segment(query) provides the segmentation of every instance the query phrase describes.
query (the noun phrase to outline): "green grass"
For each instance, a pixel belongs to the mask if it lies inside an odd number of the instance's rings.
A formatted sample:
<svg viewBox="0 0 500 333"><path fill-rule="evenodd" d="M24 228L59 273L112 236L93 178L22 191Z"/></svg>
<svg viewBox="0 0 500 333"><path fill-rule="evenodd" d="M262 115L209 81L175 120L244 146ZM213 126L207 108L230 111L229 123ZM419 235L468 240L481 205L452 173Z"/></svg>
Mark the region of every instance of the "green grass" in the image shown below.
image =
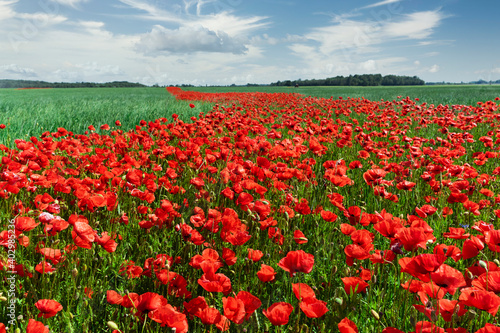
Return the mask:
<svg viewBox="0 0 500 333"><path fill-rule="evenodd" d="M0 89L0 123L6 124L7 128L0 131L0 144L10 145L16 139L28 139L32 136L38 137L45 131L55 132L59 126L78 134L83 134L87 129L89 125L94 125L97 131L102 124L114 125L115 120L121 120L123 130L134 128L141 120L150 121L163 117L168 118L175 113L179 114L184 121L189 121L189 117L198 115L200 111L210 111L210 105L191 109L187 103L176 103L174 98L162 88L79 88L77 89L18 90L10 89Z"/></svg>

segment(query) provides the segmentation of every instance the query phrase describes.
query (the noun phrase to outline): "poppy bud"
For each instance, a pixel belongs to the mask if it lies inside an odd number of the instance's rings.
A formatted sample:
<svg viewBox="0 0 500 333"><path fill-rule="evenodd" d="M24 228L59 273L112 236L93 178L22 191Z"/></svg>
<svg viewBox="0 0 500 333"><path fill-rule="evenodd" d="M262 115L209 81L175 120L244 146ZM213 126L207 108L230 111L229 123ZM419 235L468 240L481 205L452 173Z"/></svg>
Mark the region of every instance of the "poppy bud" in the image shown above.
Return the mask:
<svg viewBox="0 0 500 333"><path fill-rule="evenodd" d="M411 316L410 319L411 326L414 327L416 326L416 320L414 316Z"/></svg>
<svg viewBox="0 0 500 333"><path fill-rule="evenodd" d="M343 303L343 299L339 297L337 297L336 299L335 297L335 302L336 302L340 305L344 304Z"/></svg>
<svg viewBox="0 0 500 333"><path fill-rule="evenodd" d="M16 328L15 333L21 333L21 329L20 328Z"/></svg>
<svg viewBox="0 0 500 333"><path fill-rule="evenodd" d="M497 259L495 259L493 260L496 265L499 266L500 266L500 261Z"/></svg>
<svg viewBox="0 0 500 333"><path fill-rule="evenodd" d="M488 265L483 260L479 260L479 266L483 268L488 271Z"/></svg>
<svg viewBox="0 0 500 333"><path fill-rule="evenodd" d="M114 322L112 321L108 321L107 324L108 327L113 330L117 330L119 331L118 325Z"/></svg>
<svg viewBox="0 0 500 333"><path fill-rule="evenodd" d="M77 268L74 268L71 272L72 275L75 279L78 274L78 272Z"/></svg>
<svg viewBox="0 0 500 333"><path fill-rule="evenodd" d="M371 314L377 321L380 320L380 316L379 316L378 312L372 309L370 310Z"/></svg>
<svg viewBox="0 0 500 333"><path fill-rule="evenodd" d="M7 298L6 297L2 295L1 297L0 295L0 301L5 302L3 301L7 301Z"/></svg>

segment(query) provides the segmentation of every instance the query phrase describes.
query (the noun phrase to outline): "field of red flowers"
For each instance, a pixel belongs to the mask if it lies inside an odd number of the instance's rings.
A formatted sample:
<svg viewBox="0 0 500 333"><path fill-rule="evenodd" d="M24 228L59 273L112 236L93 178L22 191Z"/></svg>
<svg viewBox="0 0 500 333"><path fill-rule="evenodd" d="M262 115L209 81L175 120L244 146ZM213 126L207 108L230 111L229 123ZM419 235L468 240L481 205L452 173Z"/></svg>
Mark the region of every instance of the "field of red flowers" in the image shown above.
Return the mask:
<svg viewBox="0 0 500 333"><path fill-rule="evenodd" d="M15 140L16 149L0 145L0 179L1 257L0 333L17 328L27 332L215 332L406 332L487 333L498 332L500 297L500 162L500 116L498 100L471 105L428 105L407 97L392 101L357 99L326 99L279 93L200 93L170 87L166 90L195 109L200 103L215 103L212 111L184 122L176 116L138 124L134 130L120 130L120 122L91 126L84 136L63 128L26 140Z"/></svg>

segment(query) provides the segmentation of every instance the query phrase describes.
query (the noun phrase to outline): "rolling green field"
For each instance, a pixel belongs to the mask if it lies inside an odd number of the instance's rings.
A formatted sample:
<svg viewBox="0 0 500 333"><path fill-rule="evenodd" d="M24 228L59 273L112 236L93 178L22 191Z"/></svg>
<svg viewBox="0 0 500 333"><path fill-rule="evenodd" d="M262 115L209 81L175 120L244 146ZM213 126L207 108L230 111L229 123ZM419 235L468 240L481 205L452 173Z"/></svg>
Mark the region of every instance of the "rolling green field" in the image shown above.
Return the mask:
<svg viewBox="0 0 500 333"><path fill-rule="evenodd" d="M418 98L421 103L436 104L434 105L445 104L453 105L455 104L474 105L478 102L490 100L500 96L500 85L464 85L456 86L445 85L441 86L400 86L354 87L343 86L335 87L324 87L306 86L297 88L293 87L206 87L184 88L182 89L204 92L248 92L252 91L267 92L275 92L298 93L310 96L325 98L333 97L335 99L341 96L344 98L350 97L355 98L363 97L369 100L378 100L382 99L391 101L399 96L408 96L413 99Z"/></svg>
<svg viewBox="0 0 500 333"><path fill-rule="evenodd" d="M185 121L201 112L206 112L211 109L211 105L199 102L193 110L186 102L178 102L162 88L83 88L75 89L22 90L6 89L0 90L0 122L8 127L0 132L0 144L10 145L16 139L26 139L32 136L39 136L46 131L55 132L60 126L75 133L84 133L90 124L98 128L104 124L113 125L116 120L121 120L123 130L133 128L142 120L151 121L163 117L169 118L175 112ZM251 92L249 91L298 93L308 96L327 98L350 97L354 98L361 97L371 100L394 100L400 96L420 99L420 103L436 104L462 104L473 105L480 101L492 100L500 95L500 85L489 86L427 86L395 87L220 87L200 87L185 89L206 92Z"/></svg>

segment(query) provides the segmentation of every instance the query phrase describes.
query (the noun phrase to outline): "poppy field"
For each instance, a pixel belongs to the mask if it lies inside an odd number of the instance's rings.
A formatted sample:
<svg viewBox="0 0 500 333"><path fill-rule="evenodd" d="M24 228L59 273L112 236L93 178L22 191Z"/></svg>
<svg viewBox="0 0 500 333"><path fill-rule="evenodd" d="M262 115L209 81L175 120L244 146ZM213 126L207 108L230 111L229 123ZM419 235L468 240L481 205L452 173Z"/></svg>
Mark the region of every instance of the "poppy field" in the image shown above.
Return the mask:
<svg viewBox="0 0 500 333"><path fill-rule="evenodd" d="M500 283L500 98L469 105L433 104L403 96L393 100L307 97L293 92L199 92L170 87L164 92L187 112L140 122L126 130L121 120L91 125L81 134L64 127L0 145L0 279L0 331L45 332L296 332L404 332L499 333ZM0 131L9 131L9 124L2 123Z"/></svg>

